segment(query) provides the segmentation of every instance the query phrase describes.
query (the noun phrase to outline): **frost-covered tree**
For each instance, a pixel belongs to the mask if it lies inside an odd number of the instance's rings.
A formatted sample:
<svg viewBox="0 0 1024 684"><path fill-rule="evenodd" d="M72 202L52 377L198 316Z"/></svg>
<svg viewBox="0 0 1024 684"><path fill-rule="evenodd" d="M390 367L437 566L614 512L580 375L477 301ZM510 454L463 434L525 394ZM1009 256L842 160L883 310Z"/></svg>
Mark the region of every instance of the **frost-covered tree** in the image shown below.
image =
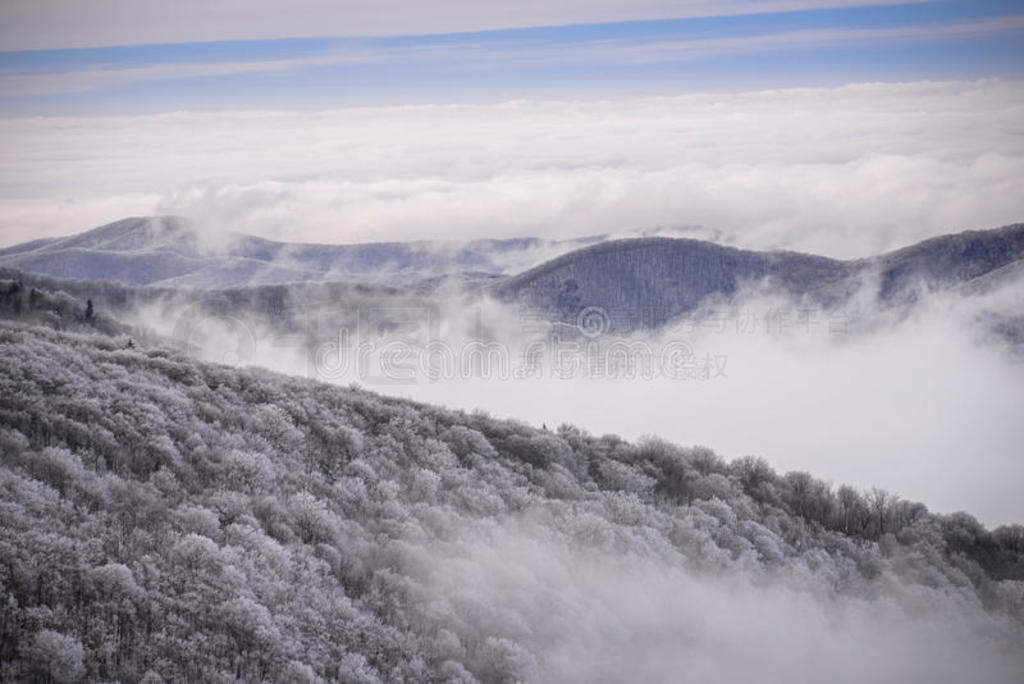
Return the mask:
<svg viewBox="0 0 1024 684"><path fill-rule="evenodd" d="M626 678L615 663L630 662L635 676L658 680L736 640L751 643L736 616L747 602L784 620L792 632L809 613L811 625L887 619L905 632L886 641L870 641L874 630L848 624L819 650L842 649L845 639L912 655L913 624L932 640L990 663L997 675L1011 670L1024 637L1024 534L1019 525L988 530L967 514L942 516L878 490L833 489L806 473L778 474L757 457L727 463L707 448L685 448L652 438L635 443L562 425L554 431L264 372L198 363L173 351L140 345L127 351L122 337L56 331L23 323L0 323L0 678L4 681L511 681ZM927 663L900 661L911 672Z"/></svg>

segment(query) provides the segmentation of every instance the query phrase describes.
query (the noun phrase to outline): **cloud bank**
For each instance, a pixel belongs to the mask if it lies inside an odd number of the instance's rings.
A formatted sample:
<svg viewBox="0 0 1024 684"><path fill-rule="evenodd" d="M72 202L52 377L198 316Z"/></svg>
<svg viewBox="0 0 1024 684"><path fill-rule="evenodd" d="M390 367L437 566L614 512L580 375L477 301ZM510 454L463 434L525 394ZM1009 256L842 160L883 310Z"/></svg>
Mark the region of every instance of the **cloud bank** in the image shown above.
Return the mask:
<svg viewBox="0 0 1024 684"><path fill-rule="evenodd" d="M1006 224L1024 217L1024 141L1018 128L1024 108L1024 85L985 80L973 83L862 84L830 89L805 89L599 102L512 102L490 105L394 107L308 112L180 113L138 117L62 118L11 118L0 120L0 137L7 159L0 169L0 245L77 232L129 215L172 213L193 217L210 230L235 230L286 240L331 242L521 236L559 237L662 226L702 225L738 247L799 249L840 257L862 256L945 232Z"/></svg>
<svg viewBox="0 0 1024 684"><path fill-rule="evenodd" d="M456 540L429 554L408 552L405 566L420 583L444 595L422 611L457 624L463 619L481 632L508 635L497 643L506 647L505 666L514 664L526 680L546 682L647 682L692 681L958 682L1009 682L1022 664L1008 645L980 636L1008 620L979 615L970 602L956 595L892 585L890 596L869 598L834 595L833 587L842 571L821 555L822 567L787 567L788 579L765 573L726 570L713 577L687 569L687 560L651 543L640 552L592 517L554 523L570 529L565 538L531 520L464 526ZM583 544L608 547L595 551Z"/></svg>
<svg viewBox="0 0 1024 684"><path fill-rule="evenodd" d="M698 366L708 356L719 360L706 380L659 376L649 380L627 377L593 378L579 372L566 379L548 371L528 380L460 379L430 382L420 374L415 384L390 386L364 380L366 387L469 410L482 408L494 415L515 417L536 425L568 422L598 434L611 433L634 439L653 433L678 443L707 445L729 459L750 455L765 457L778 471L808 471L835 483L847 483L866 490L877 485L943 513L966 509L990 525L1014 523L1024 519L1017 483L1024 477L1019 445L1024 442L1024 425L1015 417L1024 400L1024 366L977 342L978 326L970 320L976 303L943 297L912 318L866 335L831 333L822 314L808 331L794 323L781 335L765 330L764 316L784 309L785 302L752 300L742 303L740 313L759 316L759 327L754 332L737 332L738 317L728 317L721 330L681 329L665 332L660 350L673 341L684 341L693 351Z"/></svg>

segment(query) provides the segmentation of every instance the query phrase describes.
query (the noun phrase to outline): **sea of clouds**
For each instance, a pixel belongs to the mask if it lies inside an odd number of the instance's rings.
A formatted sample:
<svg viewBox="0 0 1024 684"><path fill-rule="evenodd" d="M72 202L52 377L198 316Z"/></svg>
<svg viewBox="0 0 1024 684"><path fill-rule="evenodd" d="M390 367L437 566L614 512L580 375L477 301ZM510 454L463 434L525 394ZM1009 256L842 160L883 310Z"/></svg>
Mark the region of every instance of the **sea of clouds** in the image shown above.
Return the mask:
<svg viewBox="0 0 1024 684"><path fill-rule="evenodd" d="M0 119L5 162L0 171L0 245L77 232L131 215L178 214L197 220L205 231L235 230L290 241L334 242L524 236L561 237L662 227L704 226L696 235L746 247L804 250L839 257L864 256L946 232L1007 224L1024 216L1024 141L1019 124L1024 114L1024 86L1010 81L951 83L865 84L833 88L709 94L603 102L538 102L341 109L336 111L186 112L134 117L37 117Z"/></svg>

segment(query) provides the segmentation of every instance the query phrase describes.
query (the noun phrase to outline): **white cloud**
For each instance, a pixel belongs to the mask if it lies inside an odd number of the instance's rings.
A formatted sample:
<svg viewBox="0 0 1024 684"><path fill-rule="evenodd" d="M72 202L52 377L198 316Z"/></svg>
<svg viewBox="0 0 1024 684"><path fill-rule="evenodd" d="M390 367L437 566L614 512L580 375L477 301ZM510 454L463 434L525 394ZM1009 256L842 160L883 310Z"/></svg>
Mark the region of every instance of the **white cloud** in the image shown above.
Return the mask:
<svg viewBox="0 0 1024 684"><path fill-rule="evenodd" d="M408 545L396 552L412 577L413 597L441 595L421 608L435 620L514 640L506 664L518 664L528 680L567 682L763 682L773 684L793 682L1011 682L1023 663L1012 644L1019 633L1004 616L986 615L973 600L956 593L908 586L888 577L877 583L885 589L853 596L836 594L834 586L846 581L844 569L825 552L813 560L813 568L794 563L782 577L745 570L694 571L692 559L650 542L656 533L613 534L592 522L585 546L571 536L591 521L566 514L549 523L556 514L536 514L549 525L511 520L464 523L452 542L437 540L426 554ZM679 537L700 534L679 524ZM604 549L592 550L603 538L615 536Z"/></svg>
<svg viewBox="0 0 1024 684"><path fill-rule="evenodd" d="M0 167L0 245L76 232L132 214L177 213L197 218L210 229L226 228L289 240L339 242L396 239L588 234L662 225L703 225L735 244L757 248L785 247L844 257L861 256L949 231L997 226L1024 218L1024 140L1018 130L1024 107L1024 86L987 80L975 83L864 84L838 88L695 95L614 102L515 102L497 105L401 107L310 112L183 113L136 117L0 119L5 161Z"/></svg>
<svg viewBox="0 0 1024 684"><path fill-rule="evenodd" d="M521 0L483 3L476 0L446 0L428 3L409 0L298 0L284 4L271 0L250 0L243 4L230 1L179 0L171 4L160 0L94 0L85 3L72 0L8 0L0 5L0 43L8 50L109 46L113 45L286 38L450 33L525 27L746 14L871 5L905 4L927 0Z"/></svg>

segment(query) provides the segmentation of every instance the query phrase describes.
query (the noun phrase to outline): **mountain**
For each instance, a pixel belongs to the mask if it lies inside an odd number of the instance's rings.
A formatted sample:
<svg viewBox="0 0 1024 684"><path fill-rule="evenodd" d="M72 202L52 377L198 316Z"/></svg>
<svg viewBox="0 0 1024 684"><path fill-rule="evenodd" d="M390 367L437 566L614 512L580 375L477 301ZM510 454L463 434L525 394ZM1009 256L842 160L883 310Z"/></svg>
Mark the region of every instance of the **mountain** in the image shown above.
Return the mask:
<svg viewBox="0 0 1024 684"><path fill-rule="evenodd" d="M911 246L856 263L864 269L878 274L880 299L887 300L905 296L916 287L941 288L968 282L1001 270L1024 259L1024 224L1015 224L987 231L968 231L929 239Z"/></svg>
<svg viewBox="0 0 1024 684"><path fill-rule="evenodd" d="M570 324L596 308L612 329L656 328L713 300L727 298L748 287L780 293L817 306L838 306L866 286L878 303L891 304L912 300L918 291L951 288L999 270L1024 258L1024 223L988 231L972 231L939 237L872 258L843 261L793 252L761 252L731 248L699 240L657 238L609 241L568 253L518 275L506 278L491 286L490 291L502 300L519 302Z"/></svg>
<svg viewBox="0 0 1024 684"><path fill-rule="evenodd" d="M633 443L564 426L553 431L258 370L204 364L171 350L135 345L101 334L73 334L20 323L0 323L0 681L570 682L677 681L682 671L715 681L1017 681L1024 665L1024 529L1016 525L987 530L967 514L940 515L877 489L866 495L798 472L780 475L756 457L727 462L705 448L684 448L653 439Z"/></svg>
<svg viewBox="0 0 1024 684"><path fill-rule="evenodd" d="M924 292L956 288L963 294L1004 283L1024 257L1024 224L938 237L895 251L868 258L844 261L795 252L743 250L697 239L656 237L611 239L606 236L558 242L535 239L488 240L460 243L384 243L357 245L317 245L280 243L243 235L226 236L217 245L207 244L193 226L181 218L128 219L68 238L44 240L0 250L0 276L37 282L43 287L97 300L116 314L126 315L131 305L156 301L230 301L242 307L234 311L264 317L280 317L284 305L268 308L261 303L283 302L310 310L343 302L355 283L382 297L442 298L450 293L486 294L560 322L576 325L584 318L608 333L657 328L675 319L750 290L780 293L807 307L840 307L858 293L868 292L870 301L889 307L910 305ZM122 289L98 281L123 283Z"/></svg>
<svg viewBox="0 0 1024 684"><path fill-rule="evenodd" d="M569 322L588 308L597 307L606 313L610 320L625 329L658 327L680 314L694 310L709 297L733 295L745 282L766 280L790 294L797 296L820 289L848 277L853 271L847 263L822 257L788 252L752 252L689 239L648 238L608 242L567 254L492 286L492 292L502 299L519 301Z"/></svg>
<svg viewBox="0 0 1024 684"><path fill-rule="evenodd" d="M126 284L205 289L310 281L336 281L399 284L468 271L503 274L516 272L560 253L602 240L602 236L563 241L552 241L529 238L459 242L402 242L337 245L283 243L241 234L209 235L181 217L129 218L70 237L37 241L0 250L0 266L61 278L118 281Z"/></svg>

